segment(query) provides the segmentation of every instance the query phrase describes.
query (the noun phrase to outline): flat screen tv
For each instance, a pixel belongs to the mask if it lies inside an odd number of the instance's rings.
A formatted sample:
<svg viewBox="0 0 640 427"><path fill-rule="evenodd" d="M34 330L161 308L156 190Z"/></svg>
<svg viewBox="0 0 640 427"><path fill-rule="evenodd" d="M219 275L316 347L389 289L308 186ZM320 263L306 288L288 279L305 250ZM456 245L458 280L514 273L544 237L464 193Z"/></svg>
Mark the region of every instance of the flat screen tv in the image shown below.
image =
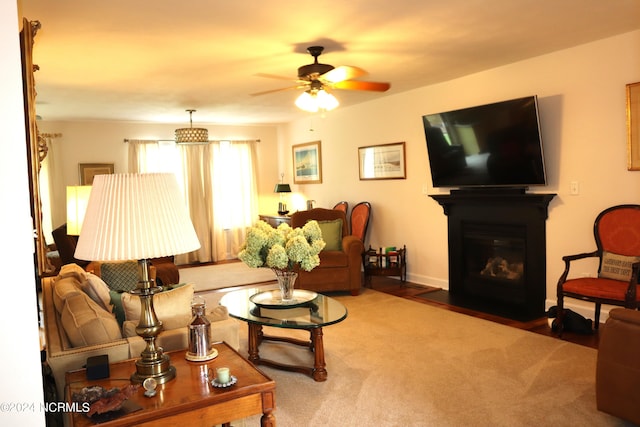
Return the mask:
<svg viewBox="0 0 640 427"><path fill-rule="evenodd" d="M431 172L434 187L509 187L526 188L530 186L546 185L545 167L536 95L521 98L422 116Z"/></svg>

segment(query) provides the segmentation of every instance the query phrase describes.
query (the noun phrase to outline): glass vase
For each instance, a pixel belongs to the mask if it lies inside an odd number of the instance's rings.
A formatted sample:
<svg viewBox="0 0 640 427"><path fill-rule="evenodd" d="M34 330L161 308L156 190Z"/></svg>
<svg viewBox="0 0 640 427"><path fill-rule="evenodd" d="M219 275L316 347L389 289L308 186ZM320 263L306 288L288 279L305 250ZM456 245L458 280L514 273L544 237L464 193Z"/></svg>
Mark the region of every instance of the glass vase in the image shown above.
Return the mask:
<svg viewBox="0 0 640 427"><path fill-rule="evenodd" d="M281 294L281 299L284 304L293 300L293 292L296 279L297 279L298 273L293 271L285 270L279 270L275 269L274 272L275 272L278 284Z"/></svg>

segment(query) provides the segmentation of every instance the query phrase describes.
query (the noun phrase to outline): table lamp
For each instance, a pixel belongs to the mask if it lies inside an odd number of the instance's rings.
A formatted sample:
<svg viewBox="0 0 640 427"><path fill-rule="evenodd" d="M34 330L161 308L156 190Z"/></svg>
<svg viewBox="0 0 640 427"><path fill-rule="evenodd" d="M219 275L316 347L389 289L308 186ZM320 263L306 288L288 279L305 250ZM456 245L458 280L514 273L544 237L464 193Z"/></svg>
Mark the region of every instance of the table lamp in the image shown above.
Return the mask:
<svg viewBox="0 0 640 427"><path fill-rule="evenodd" d="M290 193L291 191L290 185L284 183L284 174L281 174L281 182L276 184L274 191L275 193L279 193L280 201L278 207L278 215L285 215L289 212L287 206L283 197L283 193Z"/></svg>
<svg viewBox="0 0 640 427"><path fill-rule="evenodd" d="M136 364L136 372L131 375L132 382L141 383L148 378L152 378L160 384L170 381L176 374L175 368L171 365L169 356L163 353L162 348L156 346L156 338L162 329L162 323L156 316L153 305L153 295L161 290L149 276L150 259L184 253L198 249L200 245L175 178L173 174L154 173L150 174L121 174L99 175L95 177L75 254L75 258L92 261L114 261L137 260L139 277L137 287L131 292L141 298L141 317L135 332L146 341L146 346Z"/></svg>

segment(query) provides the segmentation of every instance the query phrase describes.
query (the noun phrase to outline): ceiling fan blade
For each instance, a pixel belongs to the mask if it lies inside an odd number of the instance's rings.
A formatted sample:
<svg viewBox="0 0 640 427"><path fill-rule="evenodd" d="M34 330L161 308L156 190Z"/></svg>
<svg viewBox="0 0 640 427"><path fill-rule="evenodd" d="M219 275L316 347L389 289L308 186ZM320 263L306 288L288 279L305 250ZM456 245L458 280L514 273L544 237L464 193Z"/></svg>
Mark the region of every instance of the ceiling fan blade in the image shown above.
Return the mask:
<svg viewBox="0 0 640 427"><path fill-rule="evenodd" d="M327 72L322 75L322 79L332 84L360 77L366 75L367 73L366 71L360 68L352 66L339 66Z"/></svg>
<svg viewBox="0 0 640 427"><path fill-rule="evenodd" d="M305 86L297 85L296 86L292 86L288 87L275 89L258 92L250 94L250 96L258 96L277 92L289 90L294 89L298 89L303 87Z"/></svg>
<svg viewBox="0 0 640 427"><path fill-rule="evenodd" d="M264 73L257 73L253 76L268 78L275 79L292 81L296 81L297 80L290 77L288 77Z"/></svg>
<svg viewBox="0 0 640 427"><path fill-rule="evenodd" d="M373 91L382 92L386 91L391 87L390 83L382 82L374 82L362 81L346 80L348 81L343 81L333 84L333 87L337 89L356 90Z"/></svg>

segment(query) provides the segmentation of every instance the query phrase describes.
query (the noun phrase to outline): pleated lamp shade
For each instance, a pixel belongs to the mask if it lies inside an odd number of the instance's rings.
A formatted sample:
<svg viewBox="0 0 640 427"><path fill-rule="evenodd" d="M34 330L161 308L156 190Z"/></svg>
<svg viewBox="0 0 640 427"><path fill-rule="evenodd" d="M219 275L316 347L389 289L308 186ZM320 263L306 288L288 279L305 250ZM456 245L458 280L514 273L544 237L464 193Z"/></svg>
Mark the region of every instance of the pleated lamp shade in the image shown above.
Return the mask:
<svg viewBox="0 0 640 427"><path fill-rule="evenodd" d="M93 261L116 261L148 259L191 252L199 248L200 244L173 174L153 173L151 174L115 174L95 176L81 232L75 253L75 258Z"/></svg>

